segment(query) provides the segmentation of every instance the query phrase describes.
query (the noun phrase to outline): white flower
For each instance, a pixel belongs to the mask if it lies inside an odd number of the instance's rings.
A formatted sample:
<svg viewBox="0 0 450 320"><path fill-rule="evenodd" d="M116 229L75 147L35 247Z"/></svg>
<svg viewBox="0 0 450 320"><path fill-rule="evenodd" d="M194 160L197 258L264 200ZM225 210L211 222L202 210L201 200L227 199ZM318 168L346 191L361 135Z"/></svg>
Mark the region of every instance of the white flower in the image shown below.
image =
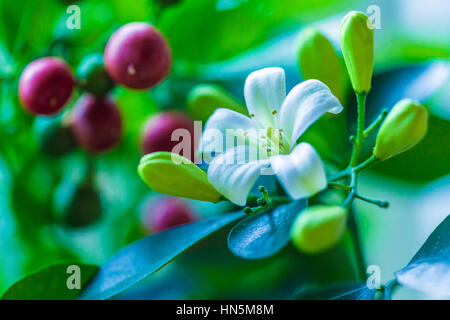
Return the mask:
<svg viewBox="0 0 450 320"><path fill-rule="evenodd" d="M211 132L218 133L227 140L231 138L234 143L225 147L225 152L216 154L208 167L208 179L218 191L235 204L243 206L251 189L263 170L272 170L287 193L294 199L310 196L325 188L327 183L323 164L315 149L308 143L296 143L298 139L311 124L327 112L338 113L343 109L337 98L333 95L327 86L318 80L307 80L297 85L286 95L284 70L280 68L266 68L251 73L246 79L244 93L250 118L229 109L222 108L216 110L206 123L204 132L200 141L199 151L205 153L223 145L223 140L211 139ZM257 157L248 159L248 154L253 152Z"/></svg>

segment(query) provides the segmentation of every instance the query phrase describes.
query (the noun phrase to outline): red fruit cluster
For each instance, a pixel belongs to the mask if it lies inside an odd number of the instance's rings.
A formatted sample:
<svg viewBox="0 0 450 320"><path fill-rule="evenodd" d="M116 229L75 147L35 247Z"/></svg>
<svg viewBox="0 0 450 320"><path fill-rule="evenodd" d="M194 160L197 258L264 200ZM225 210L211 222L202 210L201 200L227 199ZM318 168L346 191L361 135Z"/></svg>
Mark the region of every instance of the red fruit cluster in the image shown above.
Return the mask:
<svg viewBox="0 0 450 320"><path fill-rule="evenodd" d="M171 64L171 55L170 50L165 40L159 32L153 27L145 23L135 22L126 25L117 30L111 37L107 44L104 55L104 61L107 71L116 82L135 89L148 89L153 87L164 79L168 74Z"/></svg>
<svg viewBox="0 0 450 320"><path fill-rule="evenodd" d="M187 142L190 146L189 154L180 154L193 161L196 144L194 133L194 127L193 120L183 113L175 111L169 111L167 112L163 112L151 118L146 125L142 142L142 150L144 154L161 151L180 153L173 149L180 143L187 143L182 139L190 139ZM178 136L175 131L178 129L184 129L186 132L180 131L179 132L183 137Z"/></svg>
<svg viewBox="0 0 450 320"><path fill-rule="evenodd" d="M144 218L144 222L146 229L152 232L160 232L176 226L194 222L196 219L191 210L186 204L177 198L173 197L163 197L156 202L150 205L146 210Z"/></svg>
<svg viewBox="0 0 450 320"><path fill-rule="evenodd" d="M19 82L19 96L21 101L27 110L34 114L41 115L51 115L59 112L69 99L72 94L74 86L74 79L68 66L63 60L52 57L45 57L32 62L26 67L21 76Z"/></svg>
<svg viewBox="0 0 450 320"><path fill-rule="evenodd" d="M163 80L169 72L171 64L171 53L166 41L154 27L145 23L136 22L128 24L118 29L110 38L104 51L104 69L100 58L91 69L80 73L83 77L83 82L89 84L81 88L87 92L76 103L73 117L72 128L79 145L92 152L99 152L107 150L113 147L120 141L122 125L120 114L115 104L107 95L107 91L113 89L114 83L100 86L98 70L105 70L115 82L134 89L149 89ZM35 115L51 115L60 111L68 101L74 89L75 81L68 66L63 60L53 57L46 57L34 61L26 67L21 76L19 84L19 97L26 109ZM157 139L157 144L164 143Z"/></svg>

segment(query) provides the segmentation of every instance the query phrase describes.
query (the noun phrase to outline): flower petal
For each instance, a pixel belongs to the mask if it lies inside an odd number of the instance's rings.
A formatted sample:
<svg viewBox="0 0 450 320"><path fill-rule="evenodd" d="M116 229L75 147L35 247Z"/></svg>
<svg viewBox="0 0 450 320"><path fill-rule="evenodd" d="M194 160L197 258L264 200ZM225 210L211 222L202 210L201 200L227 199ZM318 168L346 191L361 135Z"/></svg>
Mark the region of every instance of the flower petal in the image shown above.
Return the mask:
<svg viewBox="0 0 450 320"><path fill-rule="evenodd" d="M251 73L247 78L245 83L244 92L246 103L250 115L254 115L255 118L264 128L275 127L273 110L274 110L278 113L286 95L285 82L285 74L283 69L279 68L265 68Z"/></svg>
<svg viewBox="0 0 450 320"><path fill-rule="evenodd" d="M306 129L326 112L337 113L341 112L343 108L337 98L332 94L330 90L325 84L318 80L312 79L303 82L294 87L289 93L284 102L281 108L280 113L281 128L284 129L292 147L295 146L296 141Z"/></svg>
<svg viewBox="0 0 450 320"><path fill-rule="evenodd" d="M320 191L326 187L327 182L323 164L316 150L309 143L299 143L289 155L278 155L271 158L271 166L281 184L290 197L297 199L310 196Z"/></svg>
<svg viewBox="0 0 450 320"><path fill-rule="evenodd" d="M267 168L270 163L269 159L261 160L245 161L248 157L251 148L244 146L240 146L229 150L223 154L214 158L210 164L207 172L210 183L223 195L232 202L243 207L245 205L247 197L252 187L260 175L263 168Z"/></svg>
<svg viewBox="0 0 450 320"><path fill-rule="evenodd" d="M254 120L242 114L232 110L224 108L218 108L211 116L206 123L199 144L198 152L204 153L205 160L210 161L208 154L214 151L218 154L223 153L226 149L226 142L227 134L233 136L228 141L233 143L232 148L245 143L245 139L243 135L245 131L252 130L257 130L258 126ZM235 139L233 138L238 135L242 135L241 139Z"/></svg>

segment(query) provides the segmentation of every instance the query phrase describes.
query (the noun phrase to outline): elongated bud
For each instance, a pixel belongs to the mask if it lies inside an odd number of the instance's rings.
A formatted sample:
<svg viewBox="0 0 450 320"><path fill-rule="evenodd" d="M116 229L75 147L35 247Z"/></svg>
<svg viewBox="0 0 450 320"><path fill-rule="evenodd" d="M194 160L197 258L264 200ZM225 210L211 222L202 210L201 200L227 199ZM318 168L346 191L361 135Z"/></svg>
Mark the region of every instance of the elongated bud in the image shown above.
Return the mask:
<svg viewBox="0 0 450 320"><path fill-rule="evenodd" d="M180 197L184 197L197 200L216 202L220 201L221 195L210 183L206 173L189 160L180 155L168 152L157 152L146 155L142 158L138 168L139 174L146 184L155 191L158 192Z"/></svg>
<svg viewBox="0 0 450 320"><path fill-rule="evenodd" d="M302 75L305 80L312 79L316 79L321 81L326 84L335 95L344 103L346 86L347 86L346 79L344 76L344 69L341 59L331 43L324 35L314 28L307 28L302 30L299 36L298 41L299 44L297 54L299 68Z"/></svg>
<svg viewBox="0 0 450 320"><path fill-rule="evenodd" d="M217 108L228 108L241 113L247 114L246 110L238 100L229 93L220 87L215 85L205 84L200 84L192 88L187 97L187 108L192 117L196 120L207 120Z"/></svg>
<svg viewBox="0 0 450 320"><path fill-rule="evenodd" d="M374 28L369 18L364 14L360 12L352 11L345 16L341 23L340 31L341 45L345 62L353 88L356 93L368 93L370 90L374 59Z"/></svg>
<svg viewBox="0 0 450 320"><path fill-rule="evenodd" d="M291 229L291 238L295 246L301 251L308 254L316 254L331 248L340 240L345 230L347 213L345 209L339 206L333 206L317 205L305 209L296 219Z"/></svg>
<svg viewBox="0 0 450 320"><path fill-rule="evenodd" d="M396 104L389 113L387 117L382 124L378 133L374 150L374 154L378 159L384 160L406 151L414 146L422 140L426 133L428 128L428 112L427 108L416 101L409 99L403 99Z"/></svg>

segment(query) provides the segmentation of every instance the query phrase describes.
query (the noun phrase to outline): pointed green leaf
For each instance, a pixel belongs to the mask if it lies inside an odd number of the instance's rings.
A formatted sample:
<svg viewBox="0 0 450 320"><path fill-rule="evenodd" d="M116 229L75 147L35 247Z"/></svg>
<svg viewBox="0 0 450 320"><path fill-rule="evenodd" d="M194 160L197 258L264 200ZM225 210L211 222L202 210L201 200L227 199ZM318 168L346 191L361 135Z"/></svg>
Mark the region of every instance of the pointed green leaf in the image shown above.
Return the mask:
<svg viewBox="0 0 450 320"><path fill-rule="evenodd" d="M365 283L333 283L335 284L328 285L321 287L305 289L302 290L294 297L298 300L372 300L375 294L376 289L369 289Z"/></svg>
<svg viewBox="0 0 450 320"><path fill-rule="evenodd" d="M99 269L97 266L80 264L81 263L63 263L49 266L27 276L13 284L2 296L2 300L73 300L77 298L80 292ZM80 278L80 289L76 289L76 278L79 274Z"/></svg>
<svg viewBox="0 0 450 320"><path fill-rule="evenodd" d="M170 229L166 231L148 236L129 245L121 250L100 268L100 270L89 285L83 291L80 296L81 299L107 299L124 291L158 270L164 266L180 254L202 239L230 223L238 219L243 216L243 212L236 212L231 214L201 220L192 224L184 225Z"/></svg>
<svg viewBox="0 0 450 320"><path fill-rule="evenodd" d="M409 263L406 267L400 270L395 273L398 282L402 285L421 291L450 296L450 214L432 233Z"/></svg>
<svg viewBox="0 0 450 320"><path fill-rule="evenodd" d="M286 205L282 205L272 210L263 212L247 218L236 225L230 232L228 239L228 246L232 253L242 258L249 259L260 259L269 257L277 253L289 243L290 239L290 229L293 222L297 216L307 205L306 199L301 199Z"/></svg>

